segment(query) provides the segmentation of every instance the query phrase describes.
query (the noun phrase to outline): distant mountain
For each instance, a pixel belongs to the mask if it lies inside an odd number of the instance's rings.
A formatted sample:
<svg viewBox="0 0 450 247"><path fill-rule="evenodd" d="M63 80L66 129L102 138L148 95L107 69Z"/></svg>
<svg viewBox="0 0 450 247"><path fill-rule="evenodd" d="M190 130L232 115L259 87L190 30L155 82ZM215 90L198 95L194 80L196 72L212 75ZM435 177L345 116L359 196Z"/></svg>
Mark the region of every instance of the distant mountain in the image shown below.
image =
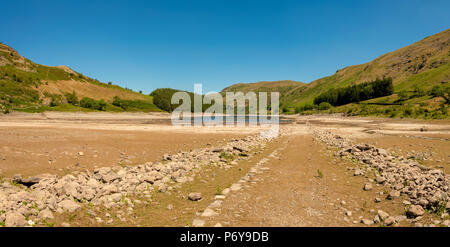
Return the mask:
<svg viewBox="0 0 450 247"><path fill-rule="evenodd" d="M152 104L152 97L126 89L111 83L103 83L83 75L66 66L58 66L54 67L37 64L22 56L12 48L0 42L0 110L36 111L49 110L86 110L79 107L72 107L67 104L66 94L74 92L80 101L84 97L88 97L98 101L102 99L107 102L107 110L123 111L125 108L116 107L112 104L114 97L118 97L123 100L140 101L145 105L145 110L160 110ZM138 107L128 107L127 110L139 110ZM53 108L49 107L51 105L55 106ZM132 103L136 106L136 102Z"/></svg>

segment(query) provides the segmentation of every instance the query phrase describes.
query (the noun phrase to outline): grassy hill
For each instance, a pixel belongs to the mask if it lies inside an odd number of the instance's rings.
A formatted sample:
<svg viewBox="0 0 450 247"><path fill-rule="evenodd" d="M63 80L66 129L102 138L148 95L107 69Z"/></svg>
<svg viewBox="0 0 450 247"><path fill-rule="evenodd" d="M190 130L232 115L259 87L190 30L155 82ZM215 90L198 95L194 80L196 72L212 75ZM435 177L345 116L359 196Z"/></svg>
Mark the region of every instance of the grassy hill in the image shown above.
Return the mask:
<svg viewBox="0 0 450 247"><path fill-rule="evenodd" d="M333 75L316 80L312 82L296 97L291 97L289 103L293 105L298 105L304 103L311 103L318 94L325 92L330 89L344 87L385 77L389 77L393 78L395 92L406 91L412 91L415 87L419 87L425 90L429 90L436 85L448 83L450 79L450 29L432 36L427 37L420 41L411 45L383 55L368 63L347 67L339 70Z"/></svg>
<svg viewBox="0 0 450 247"><path fill-rule="evenodd" d="M393 78L394 91L393 95L361 102L357 102L343 106L335 107L326 110L330 112L343 112L354 115L380 115L392 117L448 118L448 103L444 97L434 96L431 92L434 87L440 87L443 91L450 86L450 29L449 29L435 35L427 37L420 41L408 46L381 56L368 63L347 67L339 70L333 75L319 79L307 84L290 81L282 81L251 83L239 83L226 88L221 92L234 91L247 92L251 90L257 91L279 91L281 106L284 112L288 113L301 112L307 114L317 112L319 107L313 105L314 99L320 95L334 89L343 88L387 77Z"/></svg>
<svg viewBox="0 0 450 247"><path fill-rule="evenodd" d="M257 92L271 92L273 91L280 92L280 95L285 95L289 94L292 90L306 86L306 84L302 82L293 81L289 80L283 80L279 81L266 81L251 83L240 83L234 84L222 90L221 93L232 92L241 92L246 93L250 91Z"/></svg>
<svg viewBox="0 0 450 247"><path fill-rule="evenodd" d="M221 92L224 96L228 92L241 92L246 93L250 91L257 92L255 93L262 92L268 92L269 95L271 91L272 92L280 92L280 104L283 105L290 104L291 100L289 99L296 97L298 92L302 92L307 86L307 84L300 82L288 80L282 80L280 81L266 81L251 83L240 83L234 84L222 90Z"/></svg>
<svg viewBox="0 0 450 247"><path fill-rule="evenodd" d="M49 110L72 111L94 111L98 110L107 111L160 111L152 102L152 97L109 83L104 83L86 76L73 70L66 66L58 66L54 67L37 64L22 56L16 51L7 45L0 43L0 111L5 112L14 111L38 112ZM86 98L94 100L94 107L89 104L80 105L82 98ZM67 94L74 95L77 100L71 103L67 100ZM118 104L118 100L125 101L128 103ZM117 104L113 104L115 98ZM82 102L90 103L86 100Z"/></svg>

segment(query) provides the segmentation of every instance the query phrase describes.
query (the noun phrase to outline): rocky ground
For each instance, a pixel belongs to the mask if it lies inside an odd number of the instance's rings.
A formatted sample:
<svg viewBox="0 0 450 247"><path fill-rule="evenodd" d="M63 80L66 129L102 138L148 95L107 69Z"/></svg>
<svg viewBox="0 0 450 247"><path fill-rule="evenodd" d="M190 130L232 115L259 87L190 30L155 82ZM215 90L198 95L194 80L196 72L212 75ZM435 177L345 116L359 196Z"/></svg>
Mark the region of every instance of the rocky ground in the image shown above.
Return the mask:
<svg viewBox="0 0 450 247"><path fill-rule="evenodd" d="M402 202L405 206L405 215L394 217L380 210L374 219L361 219L362 223L369 225L382 222L386 225L392 225L408 217L411 222L418 222L425 213L425 210L435 213L446 221L435 220L431 226L438 225L450 226L450 222L447 211L450 210L450 204L449 197L450 193L449 186L450 176L446 174L440 169L434 169L420 164L416 161L397 155L393 155L389 153L384 149L366 144L355 144L341 136L333 133L332 131L327 131L316 129L314 134L318 139L327 144L338 148L336 155L353 161L356 165L354 169L354 176L363 176L368 179L363 188L366 192L372 190L375 184L387 187L391 191L384 193L380 193L380 196L374 198L374 202L379 202L384 199L391 200L399 198L403 195L407 198ZM420 227L423 223L416 223Z"/></svg>
<svg viewBox="0 0 450 247"><path fill-rule="evenodd" d="M54 219L53 213L73 213L84 207L104 207L108 208L125 207L127 211L132 212L134 203L147 203L151 201L152 195L155 191L164 193L173 190L174 186L193 180L193 174L200 172L203 166L217 166L224 169L237 165L237 161L250 157L249 150L255 147L263 147L266 140L258 136L249 136L241 139L236 139L222 147L207 148L178 153L173 155L166 154L160 162L148 162L144 164L135 166L124 166L104 167L91 171L78 172L60 177L53 175L43 175L24 178L17 174L11 181L4 181L0 186L0 222L4 222L4 226L24 226L40 224L45 224L50 220ZM143 201L128 199L134 195L143 195L149 200ZM117 217L121 220L125 220L126 213ZM113 223L111 218L108 223ZM103 221L99 217L97 221Z"/></svg>

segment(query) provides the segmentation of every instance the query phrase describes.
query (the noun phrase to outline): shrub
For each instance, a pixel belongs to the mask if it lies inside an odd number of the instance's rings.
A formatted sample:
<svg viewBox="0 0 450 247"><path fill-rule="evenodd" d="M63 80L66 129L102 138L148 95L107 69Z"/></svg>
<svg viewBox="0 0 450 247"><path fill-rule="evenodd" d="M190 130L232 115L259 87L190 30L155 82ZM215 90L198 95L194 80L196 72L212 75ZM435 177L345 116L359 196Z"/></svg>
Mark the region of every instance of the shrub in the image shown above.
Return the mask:
<svg viewBox="0 0 450 247"><path fill-rule="evenodd" d="M316 107L312 104L309 103L305 104L301 106L296 107L295 109L295 113L301 113L299 112L314 110L315 108Z"/></svg>
<svg viewBox="0 0 450 247"><path fill-rule="evenodd" d="M106 110L107 102L102 99L98 101L88 97L83 97L79 103L81 107L91 109L102 111L104 111Z"/></svg>
<svg viewBox="0 0 450 247"><path fill-rule="evenodd" d="M332 107L330 103L326 102L323 102L319 104L318 109L321 110L327 110L331 108Z"/></svg>
<svg viewBox="0 0 450 247"><path fill-rule="evenodd" d="M84 108L92 109L95 103L95 100L91 98L87 97L83 97L80 102L80 106Z"/></svg>

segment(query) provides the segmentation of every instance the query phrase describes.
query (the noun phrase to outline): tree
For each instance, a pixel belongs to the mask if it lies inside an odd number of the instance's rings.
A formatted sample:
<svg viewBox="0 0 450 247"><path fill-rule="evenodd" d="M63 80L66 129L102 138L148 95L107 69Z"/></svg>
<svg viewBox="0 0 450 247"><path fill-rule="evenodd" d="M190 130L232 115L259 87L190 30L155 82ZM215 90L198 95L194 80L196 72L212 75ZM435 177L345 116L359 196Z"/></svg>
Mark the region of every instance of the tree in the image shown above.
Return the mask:
<svg viewBox="0 0 450 247"><path fill-rule="evenodd" d="M66 93L65 96L68 103L74 105L78 105L79 101L75 91L71 92L73 93Z"/></svg>
<svg viewBox="0 0 450 247"><path fill-rule="evenodd" d="M80 102L80 106L84 108L92 109L95 103L95 100L91 98L87 97L83 97Z"/></svg>

